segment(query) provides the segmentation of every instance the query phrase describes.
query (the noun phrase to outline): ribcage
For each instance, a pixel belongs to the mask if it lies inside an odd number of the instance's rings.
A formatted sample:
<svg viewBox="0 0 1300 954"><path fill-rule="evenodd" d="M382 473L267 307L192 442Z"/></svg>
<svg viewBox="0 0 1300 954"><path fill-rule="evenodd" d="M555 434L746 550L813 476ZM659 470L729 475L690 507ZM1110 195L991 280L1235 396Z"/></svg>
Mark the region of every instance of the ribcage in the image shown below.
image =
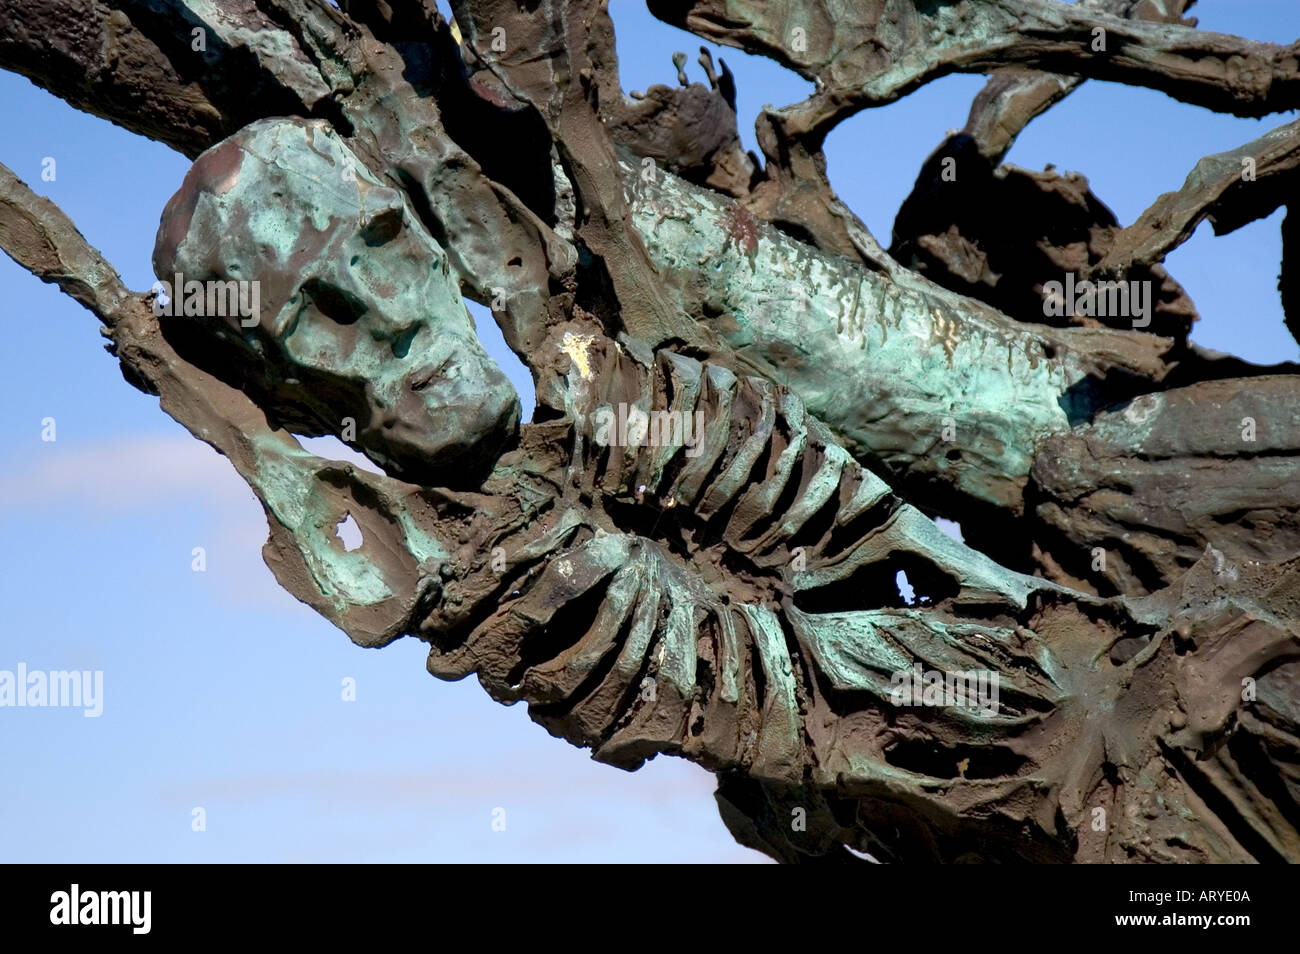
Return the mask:
<svg viewBox="0 0 1300 954"><path fill-rule="evenodd" d="M1008 574L942 532L842 449L793 394L766 381L666 351L646 368L609 342L590 343L588 375L570 372L572 403L567 420L544 425L568 441L567 482L556 499L502 544L508 566L490 599L491 614L463 626L453 640L434 643L429 670L452 679L475 671L491 693L502 701L527 700L532 716L555 734L593 749L594 758L632 769L658 752L686 755L717 771L737 770L774 784L870 790L900 784L959 786L979 779L978 805L1011 800L1034 769L1015 738L1050 717L1062 698L1044 648L1020 621L1053 584ZM981 672L998 681L996 709L944 705L939 718L916 719L895 697L898 675L919 667L927 673ZM894 581L899 568L915 583L915 605L907 606ZM672 424L688 414L704 423L698 434Z"/></svg>

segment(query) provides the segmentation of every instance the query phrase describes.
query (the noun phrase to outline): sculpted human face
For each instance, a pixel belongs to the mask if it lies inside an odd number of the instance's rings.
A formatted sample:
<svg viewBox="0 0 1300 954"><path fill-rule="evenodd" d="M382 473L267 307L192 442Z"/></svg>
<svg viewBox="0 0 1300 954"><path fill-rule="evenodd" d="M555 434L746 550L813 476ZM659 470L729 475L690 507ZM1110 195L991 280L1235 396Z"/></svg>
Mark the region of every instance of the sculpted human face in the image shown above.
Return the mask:
<svg viewBox="0 0 1300 954"><path fill-rule="evenodd" d="M239 314L193 316L253 365L257 384L274 404L292 403L318 430L348 437L346 417L355 420L355 444L394 473L427 483L458 484L481 472L516 431L520 407L511 385L481 347L443 250L413 215L400 191L378 181L324 122L268 120L251 125L201 155L164 211L154 254L155 271L164 282L181 272L185 281L256 281L260 315L245 318Z"/></svg>

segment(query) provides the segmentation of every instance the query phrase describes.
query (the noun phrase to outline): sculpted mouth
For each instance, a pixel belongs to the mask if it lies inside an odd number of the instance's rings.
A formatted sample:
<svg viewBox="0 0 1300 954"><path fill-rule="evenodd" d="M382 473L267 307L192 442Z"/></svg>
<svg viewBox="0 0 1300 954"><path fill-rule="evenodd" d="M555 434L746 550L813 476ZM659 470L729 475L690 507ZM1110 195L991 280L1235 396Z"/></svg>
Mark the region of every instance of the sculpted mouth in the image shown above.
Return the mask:
<svg viewBox="0 0 1300 954"><path fill-rule="evenodd" d="M417 372L413 378L410 385L410 389L415 392L419 392L428 386L434 378L440 376L451 360L449 356L438 365L421 372Z"/></svg>

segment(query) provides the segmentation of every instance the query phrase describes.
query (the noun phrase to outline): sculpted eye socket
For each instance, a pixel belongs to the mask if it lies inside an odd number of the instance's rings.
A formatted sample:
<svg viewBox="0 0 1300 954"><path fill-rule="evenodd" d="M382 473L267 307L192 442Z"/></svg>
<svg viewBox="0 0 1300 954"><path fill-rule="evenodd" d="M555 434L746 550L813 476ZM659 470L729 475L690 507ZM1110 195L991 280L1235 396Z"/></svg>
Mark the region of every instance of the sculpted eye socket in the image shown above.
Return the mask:
<svg viewBox="0 0 1300 954"><path fill-rule="evenodd" d="M318 279L309 279L301 288L302 295L313 304L322 315L339 324L348 325L354 323L369 310L365 302L345 290Z"/></svg>
<svg viewBox="0 0 1300 954"><path fill-rule="evenodd" d="M364 224L361 231L361 235L367 246L373 247L387 243L399 234L403 226L403 211L401 207L392 207L380 211L369 218Z"/></svg>

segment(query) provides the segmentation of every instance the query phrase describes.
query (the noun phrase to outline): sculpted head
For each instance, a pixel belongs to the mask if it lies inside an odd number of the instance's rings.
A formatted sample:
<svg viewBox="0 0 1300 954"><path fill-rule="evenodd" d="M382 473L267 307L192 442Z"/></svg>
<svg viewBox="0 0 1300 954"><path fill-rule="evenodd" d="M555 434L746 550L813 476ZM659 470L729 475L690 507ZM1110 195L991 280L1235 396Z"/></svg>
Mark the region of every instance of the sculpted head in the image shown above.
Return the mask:
<svg viewBox="0 0 1300 954"><path fill-rule="evenodd" d="M417 219L401 191L378 180L325 122L280 118L256 122L200 155L163 213L153 258L156 275L170 286L167 310L176 315L163 325L197 364L251 391L279 422L303 434L336 434L353 443L395 475L421 482L457 486L478 476L516 432L520 408L512 386L480 345L446 254Z"/></svg>

